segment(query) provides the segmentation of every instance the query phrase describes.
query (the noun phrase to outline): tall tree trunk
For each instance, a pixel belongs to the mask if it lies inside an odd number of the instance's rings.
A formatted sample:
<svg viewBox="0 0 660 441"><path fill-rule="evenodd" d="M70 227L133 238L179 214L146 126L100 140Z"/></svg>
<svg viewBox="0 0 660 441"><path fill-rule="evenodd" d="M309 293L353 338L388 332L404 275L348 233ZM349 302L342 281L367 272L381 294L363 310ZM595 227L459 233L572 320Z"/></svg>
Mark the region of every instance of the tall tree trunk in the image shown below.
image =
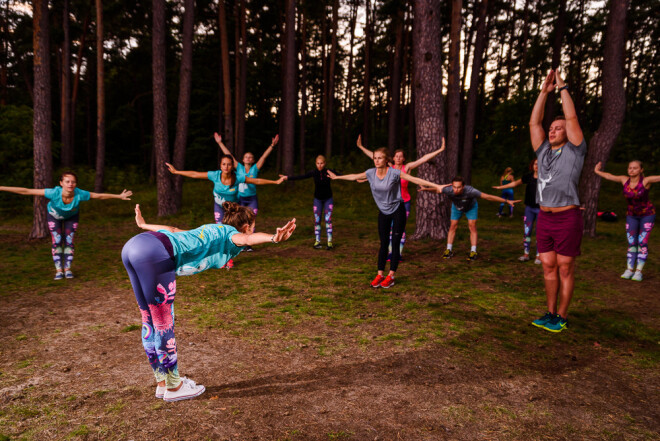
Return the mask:
<svg viewBox="0 0 660 441"><path fill-rule="evenodd" d="M329 158L332 153L332 147L334 119L334 106L335 84L335 72L336 56L338 40L337 36L339 0L334 0L332 11L332 23L331 28L332 34L331 41L330 54L328 66L328 91L326 108L325 113L326 117L325 132L325 156Z"/></svg>
<svg viewBox="0 0 660 441"><path fill-rule="evenodd" d="M225 0L220 0L218 7L218 16L221 46L221 54L222 66L224 105L223 117L224 121L224 129L222 134L223 142L230 150L234 149L232 110L232 97L230 71L229 54L229 46L227 34L228 30L226 17Z"/></svg>
<svg viewBox="0 0 660 441"><path fill-rule="evenodd" d="M345 96L342 126L342 130L340 130L340 155L344 156L345 153L346 139L351 136L349 131L352 126L352 107L353 77L354 71L353 54L355 35L355 30L357 18L358 1L354 1L351 5L351 12L349 22L349 30L350 34L349 41L349 55L347 76L346 83L346 92Z"/></svg>
<svg viewBox="0 0 660 441"><path fill-rule="evenodd" d="M302 1L299 13L299 30L301 33L300 50L301 68L300 82L301 98L301 108L299 124L299 170L302 175L305 171L305 149L306 119L307 107L308 103L307 96L307 23L304 11L304 5Z"/></svg>
<svg viewBox="0 0 660 441"><path fill-rule="evenodd" d="M289 175L293 174L294 170L294 144L295 128L296 106L296 60L295 37L295 21L296 15L295 0L285 0L285 26L284 35L285 41L283 55L283 85L282 106L280 112L281 123L282 163L284 174Z"/></svg>
<svg viewBox="0 0 660 441"><path fill-rule="evenodd" d="M405 20L403 7L399 7L396 16L393 18L395 31L395 44L392 67L391 76L388 125L388 149L392 155L398 144L398 136L400 105L402 65L403 38L404 20Z"/></svg>
<svg viewBox="0 0 660 441"><path fill-rule="evenodd" d="M33 131L34 155L34 170L33 177L34 188L46 188L52 184L52 162L51 147L52 137L51 126L52 118L51 99L49 35L48 0L33 0L33 42L34 98ZM46 218L46 198L37 195L34 199L33 206L34 211L33 226L28 238L43 238L49 235Z"/></svg>
<svg viewBox="0 0 660 441"><path fill-rule="evenodd" d="M235 138L235 146L234 153L238 158L242 158L245 146L245 122L246 100L247 51L246 50L247 45L246 18L246 0L240 0L236 6L237 10L236 31L236 66L235 91L236 95L235 106L236 111Z"/></svg>
<svg viewBox="0 0 660 441"><path fill-rule="evenodd" d="M488 38L487 34L488 4L488 0L482 0L479 12L476 40L475 42L472 66L466 109L465 124L461 169L461 173L466 183L471 183L471 170L474 141L474 132L476 121L476 112L479 93L480 77L484 52Z"/></svg>
<svg viewBox="0 0 660 441"><path fill-rule="evenodd" d="M103 43L103 6L101 0L95 0L96 12L96 22L97 82L97 103L96 146L96 171L94 188L96 192L103 192L104 180L105 156L105 104L104 81L104 65L103 56L104 52Z"/></svg>
<svg viewBox="0 0 660 441"><path fill-rule="evenodd" d="M559 9L556 23L555 24L553 46L552 69L556 69L560 65L562 44L566 26L567 19L566 8L566 4L567 0L559 0ZM551 92L547 98L544 114L543 127L547 130L554 118L555 114L555 93Z"/></svg>
<svg viewBox="0 0 660 441"><path fill-rule="evenodd" d="M62 20L63 26L63 39L62 52L61 75L61 137L62 146L61 149L61 166L69 168L73 167L73 146L71 142L71 115L71 62L69 14L69 0L63 0L63 16Z"/></svg>
<svg viewBox="0 0 660 441"><path fill-rule="evenodd" d="M623 63L626 34L626 17L629 4L629 0L610 1L610 10L608 15L604 46L602 86L603 94L603 116L601 122L590 143L584 165L580 183L581 199L585 206L585 233L594 238L596 231L596 224L598 196L600 188L601 178L593 173L593 169L598 162L606 162L622 126L625 114L626 104L626 99L623 81Z"/></svg>
<svg viewBox="0 0 660 441"><path fill-rule="evenodd" d="M192 44L194 28L194 0L184 0L184 6L182 44L182 58L181 63L177 117L173 159L174 167L180 170L184 169L185 163L186 144L188 135L191 89L192 63L192 53L193 49ZM174 175L174 201L177 212L181 206L182 196L182 185L183 177L179 175Z"/></svg>
<svg viewBox="0 0 660 441"><path fill-rule="evenodd" d="M415 104L415 117L417 124L417 152L419 157L440 148L445 129L444 124L441 71L442 67L442 50L440 37L441 31L440 17L441 0L414 0L414 36L413 41ZM416 231L412 239L428 238L445 239L448 230L449 208L444 197L430 192L417 192L417 200ZM444 182L446 177L444 156L438 156L434 160L420 166L419 177L432 182Z"/></svg>
<svg viewBox="0 0 660 441"><path fill-rule="evenodd" d="M170 175L165 166L165 162L169 162L169 156L167 114L166 65L166 33L167 29L165 0L153 0L152 64L153 101L154 105L153 114L153 126L154 134L153 138L156 174L158 209L158 216L166 216L176 213L176 208Z"/></svg>
<svg viewBox="0 0 660 441"><path fill-rule="evenodd" d="M5 1L5 6L2 12L1 21L2 42L0 66L0 106L3 106L7 104L8 90L7 91L8 69L9 37L9 2Z"/></svg>
<svg viewBox="0 0 660 441"><path fill-rule="evenodd" d="M529 6L530 0L525 0L523 16L522 33L519 49L521 52L519 70L518 95L522 95L525 89L526 82L526 68L528 45L529 35L530 17Z"/></svg>
<svg viewBox="0 0 660 441"><path fill-rule="evenodd" d="M88 11L83 22L82 34L78 50L76 62L76 73L73 79L73 83L71 97L71 103L70 107L71 111L70 122L70 142L72 146L72 149L75 153L75 139L76 107L81 73L81 69L83 58L83 53L85 46L88 30L89 28L90 12Z"/></svg>
<svg viewBox="0 0 660 441"><path fill-rule="evenodd" d="M460 128L460 106L461 102L460 77L460 45L462 0L452 0L452 7L449 60L449 74L447 98L448 104L447 130L446 151L447 165L448 175L453 176L458 173L458 163Z"/></svg>
<svg viewBox="0 0 660 441"><path fill-rule="evenodd" d="M364 45L365 55L363 83L363 121L362 140L363 144L368 145L370 144L370 122L371 92L371 52L373 25L371 18L371 0L366 0L366 20L364 32L365 34L365 40Z"/></svg>

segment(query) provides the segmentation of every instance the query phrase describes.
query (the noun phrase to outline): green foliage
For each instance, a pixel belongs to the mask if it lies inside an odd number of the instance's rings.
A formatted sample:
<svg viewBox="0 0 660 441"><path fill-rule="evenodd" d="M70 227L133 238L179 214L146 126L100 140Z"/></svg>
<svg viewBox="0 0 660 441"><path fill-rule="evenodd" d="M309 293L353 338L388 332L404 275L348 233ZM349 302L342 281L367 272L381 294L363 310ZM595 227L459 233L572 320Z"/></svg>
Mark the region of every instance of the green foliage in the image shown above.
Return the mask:
<svg viewBox="0 0 660 441"><path fill-rule="evenodd" d="M3 186L29 186L33 178L33 143L32 120L33 116L32 109L27 106L19 106L7 105L0 107L0 173Z"/></svg>

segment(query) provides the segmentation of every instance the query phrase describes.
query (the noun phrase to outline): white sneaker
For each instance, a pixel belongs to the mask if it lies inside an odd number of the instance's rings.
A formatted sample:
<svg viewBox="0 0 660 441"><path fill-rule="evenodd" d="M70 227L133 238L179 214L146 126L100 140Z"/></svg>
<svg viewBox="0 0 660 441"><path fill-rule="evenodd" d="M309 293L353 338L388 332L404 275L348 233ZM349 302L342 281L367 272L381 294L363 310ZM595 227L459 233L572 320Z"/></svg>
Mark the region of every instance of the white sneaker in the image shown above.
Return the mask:
<svg viewBox="0 0 660 441"><path fill-rule="evenodd" d="M198 385L193 381L183 376L181 386L178 390L174 391L167 389L163 396L164 401L169 402L173 402L182 400L191 399L200 395L205 391L205 387L202 385Z"/></svg>
<svg viewBox="0 0 660 441"><path fill-rule="evenodd" d="M620 276L623 279L629 279L633 276L634 272L632 270L628 269L626 269L624 273Z"/></svg>
<svg viewBox="0 0 660 441"><path fill-rule="evenodd" d="M635 271L634 275L631 278L631 280L640 282L643 280L642 273L641 271Z"/></svg>
<svg viewBox="0 0 660 441"><path fill-rule="evenodd" d="M159 399L163 399L165 393L167 389L166 386L157 386L156 390L155 397Z"/></svg>
<svg viewBox="0 0 660 441"><path fill-rule="evenodd" d="M526 262L530 260L529 254L524 254L524 255L519 257L518 260L521 262Z"/></svg>
<svg viewBox="0 0 660 441"><path fill-rule="evenodd" d="M537 265L541 265L542 263L540 259L539 260L539 256L536 256L536 258L534 262Z"/></svg>

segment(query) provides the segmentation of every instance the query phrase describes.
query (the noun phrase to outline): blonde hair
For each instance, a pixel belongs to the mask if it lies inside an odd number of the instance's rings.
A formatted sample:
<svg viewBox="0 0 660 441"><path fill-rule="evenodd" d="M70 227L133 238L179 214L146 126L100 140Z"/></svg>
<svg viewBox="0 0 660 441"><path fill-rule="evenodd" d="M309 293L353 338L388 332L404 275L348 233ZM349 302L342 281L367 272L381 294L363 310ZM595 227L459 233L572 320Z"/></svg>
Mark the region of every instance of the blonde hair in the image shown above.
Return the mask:
<svg viewBox="0 0 660 441"><path fill-rule="evenodd" d="M234 202L225 201L222 206L225 212L222 222L235 228L240 231L241 228L245 225L252 225L255 220L255 215L252 209L248 207L242 206Z"/></svg>

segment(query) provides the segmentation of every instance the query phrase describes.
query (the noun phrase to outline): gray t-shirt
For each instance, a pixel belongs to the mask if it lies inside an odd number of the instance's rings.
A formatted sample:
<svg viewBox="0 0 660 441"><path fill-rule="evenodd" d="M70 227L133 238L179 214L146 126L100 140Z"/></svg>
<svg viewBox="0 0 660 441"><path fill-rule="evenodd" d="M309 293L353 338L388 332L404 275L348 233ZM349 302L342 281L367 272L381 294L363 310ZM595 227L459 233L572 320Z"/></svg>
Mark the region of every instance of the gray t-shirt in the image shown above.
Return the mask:
<svg viewBox="0 0 660 441"><path fill-rule="evenodd" d="M386 215L390 215L396 211L400 203L402 203L400 177L401 171L393 168L389 166L387 173L383 179L378 178L376 174L377 168L368 169L365 173L371 189L373 197L380 211Z"/></svg>
<svg viewBox="0 0 660 441"><path fill-rule="evenodd" d="M459 195L455 194L452 186L445 187L442 189L442 193L447 195L457 209L462 212L466 212L470 210L473 206L476 200L481 197L481 192L469 185L465 185L462 192Z"/></svg>
<svg viewBox="0 0 660 441"><path fill-rule="evenodd" d="M537 202L540 206L551 207L563 207L571 205L580 205L578 190L578 185L587 148L585 139L577 146L568 141L558 149L553 150L547 138L536 151L538 163Z"/></svg>

